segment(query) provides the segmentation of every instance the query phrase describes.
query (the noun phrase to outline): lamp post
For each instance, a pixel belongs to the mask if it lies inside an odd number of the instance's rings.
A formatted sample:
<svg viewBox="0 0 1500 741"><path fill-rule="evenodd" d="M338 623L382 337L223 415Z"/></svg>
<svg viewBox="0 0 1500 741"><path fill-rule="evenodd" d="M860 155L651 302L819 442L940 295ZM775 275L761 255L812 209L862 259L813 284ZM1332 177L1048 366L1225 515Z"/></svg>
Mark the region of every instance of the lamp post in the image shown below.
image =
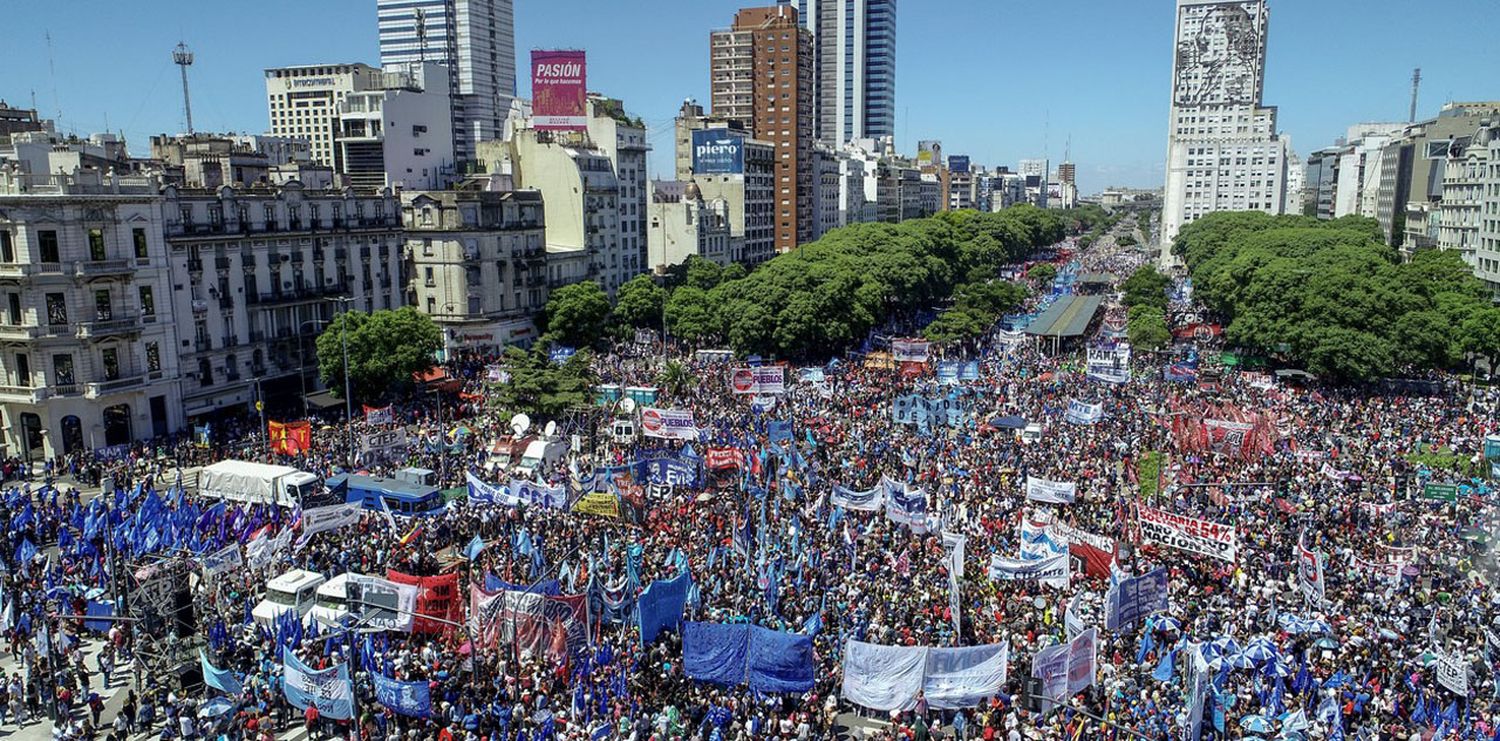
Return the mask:
<svg viewBox="0 0 1500 741"><path fill-rule="evenodd" d="M346 426L348 441L348 456L347 463L352 471L355 462L354 441L352 423L352 390L349 379L349 365L347 339L348 320L346 319L340 330L343 357L344 393L346 405ZM349 307L354 298L346 296L329 298L344 307L343 315L347 316L350 311Z"/></svg>

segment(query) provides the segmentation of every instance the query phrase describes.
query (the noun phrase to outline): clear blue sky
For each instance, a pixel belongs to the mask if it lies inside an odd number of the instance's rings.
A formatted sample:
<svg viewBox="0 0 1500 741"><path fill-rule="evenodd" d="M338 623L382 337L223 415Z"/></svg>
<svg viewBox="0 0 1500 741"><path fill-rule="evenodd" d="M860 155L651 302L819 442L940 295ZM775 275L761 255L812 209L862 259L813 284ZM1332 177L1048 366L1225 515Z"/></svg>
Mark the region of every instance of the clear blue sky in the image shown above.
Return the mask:
<svg viewBox="0 0 1500 741"><path fill-rule="evenodd" d="M902 0L898 20L897 146L914 153L916 139L940 139L947 154L968 154L980 165L1008 164L1044 153L1061 162L1068 137L1085 194L1112 184L1159 187L1165 146L1174 5L1172 0ZM27 106L33 93L43 116L60 117L62 129L83 134L104 129L123 132L140 154L150 134L183 130L180 88L169 50L181 39L194 48L198 60L190 72L196 129L262 131L267 126L262 68L300 63L347 61L378 63L374 0L256 0L252 2L62 0L9 3L0 35L5 71L0 76L0 98ZM1421 65L1425 78L1418 115L1432 115L1445 100L1500 99L1500 20L1490 0L1271 0L1270 54L1264 102L1281 110L1281 125L1300 154L1329 144L1353 122L1406 119L1411 68ZM589 89L624 99L628 109L651 125L655 172L670 173L670 120L684 97L708 100L707 32L730 24L735 9L755 3L726 0L516 0L521 95L528 95L530 48L583 48L589 51Z"/></svg>

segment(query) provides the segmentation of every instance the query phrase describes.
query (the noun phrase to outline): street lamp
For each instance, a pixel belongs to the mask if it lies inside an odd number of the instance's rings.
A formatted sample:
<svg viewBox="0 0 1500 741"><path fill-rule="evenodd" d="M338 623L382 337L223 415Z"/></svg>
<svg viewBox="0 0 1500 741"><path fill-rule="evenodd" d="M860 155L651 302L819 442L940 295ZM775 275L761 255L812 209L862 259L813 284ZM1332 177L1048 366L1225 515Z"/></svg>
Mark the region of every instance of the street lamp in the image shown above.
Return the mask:
<svg viewBox="0 0 1500 741"><path fill-rule="evenodd" d="M349 449L348 458L348 465L352 471L355 462L354 441L352 423L352 390L349 379L349 365L347 339L347 327L348 321L347 318L340 329L343 357L344 393L346 404L346 425ZM351 311L350 305L355 300L351 297L341 296L328 299L343 306L345 316Z"/></svg>

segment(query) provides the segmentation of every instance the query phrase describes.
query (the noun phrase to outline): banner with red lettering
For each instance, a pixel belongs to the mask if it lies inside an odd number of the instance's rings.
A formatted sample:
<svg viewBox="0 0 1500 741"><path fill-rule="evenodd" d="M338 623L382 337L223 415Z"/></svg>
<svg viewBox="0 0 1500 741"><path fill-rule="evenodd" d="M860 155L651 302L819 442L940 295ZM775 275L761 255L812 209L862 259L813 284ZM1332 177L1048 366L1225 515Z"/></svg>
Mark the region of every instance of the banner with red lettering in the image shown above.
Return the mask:
<svg viewBox="0 0 1500 741"><path fill-rule="evenodd" d="M1183 550L1232 562L1236 560L1237 547L1235 530L1232 526L1161 511L1137 504L1138 525L1141 538Z"/></svg>
<svg viewBox="0 0 1500 741"><path fill-rule="evenodd" d="M734 468L742 468L744 464L744 456L741 450L734 448L708 448L705 454L705 466L711 470L720 470Z"/></svg>
<svg viewBox="0 0 1500 741"><path fill-rule="evenodd" d="M395 583L411 585L419 588L413 611L418 616L413 619L412 633L442 633L454 627L441 621L455 622L459 614L459 602L457 594L457 573L451 573L427 577L412 576L392 569L387 571L387 579Z"/></svg>
<svg viewBox="0 0 1500 741"><path fill-rule="evenodd" d="M1093 534L1061 522L1054 522L1048 527L1054 534L1054 540L1065 540L1068 544L1070 554L1082 560L1084 573L1094 576L1108 578L1111 572L1110 566L1115 557L1116 544L1113 538Z"/></svg>

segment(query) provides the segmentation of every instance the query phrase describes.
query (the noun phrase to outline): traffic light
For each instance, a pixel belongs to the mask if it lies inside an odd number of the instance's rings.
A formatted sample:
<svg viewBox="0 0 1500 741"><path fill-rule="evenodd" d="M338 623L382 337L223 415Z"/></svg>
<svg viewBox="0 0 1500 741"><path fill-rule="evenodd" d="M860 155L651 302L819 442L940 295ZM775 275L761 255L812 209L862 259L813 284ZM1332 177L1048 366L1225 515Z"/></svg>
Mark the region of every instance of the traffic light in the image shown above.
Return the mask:
<svg viewBox="0 0 1500 741"><path fill-rule="evenodd" d="M1042 679L1037 677L1028 677L1023 680L1022 702L1021 707L1029 712L1040 714L1044 711L1044 687Z"/></svg>

